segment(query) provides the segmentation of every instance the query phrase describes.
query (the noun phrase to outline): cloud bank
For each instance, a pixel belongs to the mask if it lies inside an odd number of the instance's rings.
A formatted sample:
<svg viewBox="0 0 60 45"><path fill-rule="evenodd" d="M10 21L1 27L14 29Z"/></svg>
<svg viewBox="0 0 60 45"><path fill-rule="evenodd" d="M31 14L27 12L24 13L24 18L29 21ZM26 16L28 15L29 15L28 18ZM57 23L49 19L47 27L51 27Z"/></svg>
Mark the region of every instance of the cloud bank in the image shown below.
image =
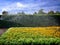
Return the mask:
<svg viewBox="0 0 60 45"><path fill-rule="evenodd" d="M6 0L1 0L0 3L0 14L3 12L1 11L5 11L4 10L9 12L12 13L25 11L23 12L27 13L31 13L31 14L38 11L40 9L44 9L45 12L47 12L51 10L58 11L60 11L60 0L49 0L51 1L47 0L28 0L30 1L24 0L8 0L10 1Z"/></svg>

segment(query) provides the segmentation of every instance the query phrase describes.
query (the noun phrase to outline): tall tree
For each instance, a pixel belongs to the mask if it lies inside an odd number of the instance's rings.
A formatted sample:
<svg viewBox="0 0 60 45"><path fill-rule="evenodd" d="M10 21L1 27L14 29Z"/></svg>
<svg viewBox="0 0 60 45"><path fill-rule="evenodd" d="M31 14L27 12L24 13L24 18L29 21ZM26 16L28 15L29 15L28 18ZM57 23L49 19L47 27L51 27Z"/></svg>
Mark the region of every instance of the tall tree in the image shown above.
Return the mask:
<svg viewBox="0 0 60 45"><path fill-rule="evenodd" d="M25 12L23 10L21 14L24 15L25 15Z"/></svg>
<svg viewBox="0 0 60 45"><path fill-rule="evenodd" d="M3 15L8 15L8 12L7 11L3 11L2 14Z"/></svg>
<svg viewBox="0 0 60 45"><path fill-rule="evenodd" d="M54 14L54 11L49 11L48 14Z"/></svg>
<svg viewBox="0 0 60 45"><path fill-rule="evenodd" d="M26 14L22 11L23 12L21 12L16 13L20 15L24 15Z"/></svg>
<svg viewBox="0 0 60 45"><path fill-rule="evenodd" d="M55 14L60 15L60 12L58 11L56 11Z"/></svg>
<svg viewBox="0 0 60 45"><path fill-rule="evenodd" d="M34 12L33 15L37 15L37 12Z"/></svg>
<svg viewBox="0 0 60 45"><path fill-rule="evenodd" d="M44 14L46 13L42 10L44 9L42 9L38 11L38 14Z"/></svg>

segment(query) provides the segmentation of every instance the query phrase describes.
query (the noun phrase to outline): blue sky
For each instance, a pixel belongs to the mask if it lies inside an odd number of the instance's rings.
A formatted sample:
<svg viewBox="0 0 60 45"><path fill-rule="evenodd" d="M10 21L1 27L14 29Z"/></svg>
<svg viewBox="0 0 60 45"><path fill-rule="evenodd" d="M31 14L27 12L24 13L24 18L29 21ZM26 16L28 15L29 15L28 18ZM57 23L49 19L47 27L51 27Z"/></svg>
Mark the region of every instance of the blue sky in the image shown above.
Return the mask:
<svg viewBox="0 0 60 45"><path fill-rule="evenodd" d="M38 12L39 9L44 9L45 12L47 12L51 10L58 11L60 11L60 0L0 0L0 13L1 15L2 11L8 11L10 13L15 13L24 11L26 13L31 13Z"/></svg>

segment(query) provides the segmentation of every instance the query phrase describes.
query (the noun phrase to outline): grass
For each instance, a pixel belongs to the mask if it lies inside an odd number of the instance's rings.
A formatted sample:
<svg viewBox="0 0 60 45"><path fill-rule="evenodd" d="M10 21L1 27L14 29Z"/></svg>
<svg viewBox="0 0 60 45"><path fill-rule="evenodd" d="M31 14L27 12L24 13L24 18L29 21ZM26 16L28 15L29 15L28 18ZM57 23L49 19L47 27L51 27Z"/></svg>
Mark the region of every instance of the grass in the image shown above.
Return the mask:
<svg viewBox="0 0 60 45"><path fill-rule="evenodd" d="M6 44L10 45L13 44L14 45L18 44L19 45L60 45L60 29L59 31L60 27L12 27L14 28L9 28L0 38L0 44L3 44L8 45Z"/></svg>

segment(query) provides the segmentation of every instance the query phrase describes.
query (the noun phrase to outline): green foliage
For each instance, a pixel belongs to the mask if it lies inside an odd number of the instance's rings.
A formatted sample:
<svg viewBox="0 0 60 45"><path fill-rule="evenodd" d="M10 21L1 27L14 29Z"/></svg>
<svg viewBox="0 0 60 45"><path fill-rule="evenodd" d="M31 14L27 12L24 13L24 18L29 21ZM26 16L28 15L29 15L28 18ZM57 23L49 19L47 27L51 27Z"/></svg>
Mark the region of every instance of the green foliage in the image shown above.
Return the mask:
<svg viewBox="0 0 60 45"><path fill-rule="evenodd" d="M46 38L46 37L44 37L42 38L42 36L39 38L38 37L32 38L32 36L28 34L20 32L16 33L17 31L16 32L12 32L15 29L11 30L11 28L10 29L9 28L7 32L4 33L0 38L0 43L2 45L4 44L4 45L60 45L60 38L53 38L51 37L51 38ZM24 37L24 36L28 36L28 35L31 36L31 37ZM19 30L20 31L21 29ZM25 35L23 36L23 35ZM11 36L12 35L12 36Z"/></svg>
<svg viewBox="0 0 60 45"><path fill-rule="evenodd" d="M49 11L48 14L53 15L54 15L54 11Z"/></svg>
<svg viewBox="0 0 60 45"><path fill-rule="evenodd" d="M38 14L44 14L46 13L42 10L44 9L42 9L38 11Z"/></svg>
<svg viewBox="0 0 60 45"><path fill-rule="evenodd" d="M0 38L0 44L5 44L3 45L11 44L15 44L13 45L17 44L18 45L18 44L23 45L39 45L37 44L41 45L39 44L45 45L43 44L48 45L54 44L55 45L60 45L60 38L34 38L36 39L30 38L22 38L18 39L20 38L10 40L6 39L5 40L2 36L2 38Z"/></svg>
<svg viewBox="0 0 60 45"><path fill-rule="evenodd" d="M7 11L3 11L2 14L4 15L8 15L8 12Z"/></svg>
<svg viewBox="0 0 60 45"><path fill-rule="evenodd" d="M58 11L56 11L55 14L60 15L60 12Z"/></svg>
<svg viewBox="0 0 60 45"><path fill-rule="evenodd" d="M4 15L3 20L6 21L12 22L10 24L13 23L17 23L17 24L11 24L13 25L17 25L18 24L19 26L20 24L26 27L29 27L27 26L31 27L32 25L32 27L43 26L55 26L60 25L60 22L58 22L60 18L60 15L46 15L48 16L40 14L38 15L39 14L35 15L11 15L5 16ZM1 21L0 20L1 24L5 22ZM20 26L20 27L21 27L22 26ZM9 25L9 24L8 24L8 25Z"/></svg>
<svg viewBox="0 0 60 45"><path fill-rule="evenodd" d="M40 9L37 14L35 11L33 15L60 15L60 12L59 11L53 12L55 11L51 10L50 11L46 13L45 11L44 13L44 9Z"/></svg>
<svg viewBox="0 0 60 45"><path fill-rule="evenodd" d="M22 27L24 25L17 23L9 21L1 20L0 21L0 28L4 28L15 27L20 27L21 26Z"/></svg>
<svg viewBox="0 0 60 45"><path fill-rule="evenodd" d="M33 15L37 15L37 11L36 13L35 11Z"/></svg>
<svg viewBox="0 0 60 45"><path fill-rule="evenodd" d="M23 12L18 12L17 15L26 15L25 12L21 11Z"/></svg>
<svg viewBox="0 0 60 45"><path fill-rule="evenodd" d="M37 13L35 12L34 11L33 15L56 15L54 14L59 15L60 15L60 11L53 12L55 11L51 10L50 11L46 13L45 11L44 13L44 9L40 9ZM21 12L17 12L17 15L29 15L29 14L25 14L25 12L23 11ZM2 14L6 16L7 15L9 15L7 11L3 11ZM30 15L31 15L32 14L30 14Z"/></svg>

